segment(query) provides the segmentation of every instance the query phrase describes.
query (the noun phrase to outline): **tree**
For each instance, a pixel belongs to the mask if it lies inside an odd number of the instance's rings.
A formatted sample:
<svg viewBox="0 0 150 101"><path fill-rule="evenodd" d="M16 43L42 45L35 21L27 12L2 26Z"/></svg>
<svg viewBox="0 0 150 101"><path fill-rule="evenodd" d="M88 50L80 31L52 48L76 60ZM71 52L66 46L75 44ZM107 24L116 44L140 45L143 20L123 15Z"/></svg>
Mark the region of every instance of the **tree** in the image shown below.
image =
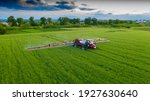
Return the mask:
<svg viewBox="0 0 150 101"><path fill-rule="evenodd" d="M113 25L114 23L115 22L111 19L108 20L109 25Z"/></svg>
<svg viewBox="0 0 150 101"><path fill-rule="evenodd" d="M22 18L17 18L18 27L19 26L20 26L24 24L24 19Z"/></svg>
<svg viewBox="0 0 150 101"><path fill-rule="evenodd" d="M115 25L116 24L120 24L120 20L119 19L115 19L117 20L114 20Z"/></svg>
<svg viewBox="0 0 150 101"><path fill-rule="evenodd" d="M70 19L70 23L75 24L80 24L80 19L78 18L72 18L74 19Z"/></svg>
<svg viewBox="0 0 150 101"><path fill-rule="evenodd" d="M11 26L16 26L17 25L16 20L14 17L15 16L9 16L7 19L8 24Z"/></svg>
<svg viewBox="0 0 150 101"><path fill-rule="evenodd" d="M29 20L29 24L32 26L36 25L35 24L34 17L30 17Z"/></svg>
<svg viewBox="0 0 150 101"><path fill-rule="evenodd" d="M47 23L50 24L52 23L52 19L51 18L47 18Z"/></svg>
<svg viewBox="0 0 150 101"><path fill-rule="evenodd" d="M98 20L95 18L90 19L92 20L92 24L95 25L99 24L98 23Z"/></svg>
<svg viewBox="0 0 150 101"><path fill-rule="evenodd" d="M21 27L25 29L30 28L30 26L29 22L27 22L21 25Z"/></svg>
<svg viewBox="0 0 150 101"><path fill-rule="evenodd" d="M130 24L134 24L134 21L130 20L127 22Z"/></svg>
<svg viewBox="0 0 150 101"><path fill-rule="evenodd" d="M84 23L90 25L92 24L92 18L90 17L86 18L85 17Z"/></svg>
<svg viewBox="0 0 150 101"><path fill-rule="evenodd" d="M58 20L58 21L60 24L61 25L66 25L70 23L70 19L67 17L60 17Z"/></svg>
<svg viewBox="0 0 150 101"><path fill-rule="evenodd" d="M40 24L42 25L46 25L46 18L45 17L41 17L40 20Z"/></svg>

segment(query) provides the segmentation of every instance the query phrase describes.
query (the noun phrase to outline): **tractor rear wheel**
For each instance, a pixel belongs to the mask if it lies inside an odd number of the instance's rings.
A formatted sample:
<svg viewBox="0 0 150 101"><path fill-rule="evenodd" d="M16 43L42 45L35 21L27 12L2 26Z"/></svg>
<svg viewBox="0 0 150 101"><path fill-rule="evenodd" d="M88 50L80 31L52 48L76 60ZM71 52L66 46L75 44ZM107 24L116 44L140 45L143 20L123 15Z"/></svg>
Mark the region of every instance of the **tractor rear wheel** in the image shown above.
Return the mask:
<svg viewBox="0 0 150 101"><path fill-rule="evenodd" d="M80 49L85 50L85 49L84 45L81 45Z"/></svg>

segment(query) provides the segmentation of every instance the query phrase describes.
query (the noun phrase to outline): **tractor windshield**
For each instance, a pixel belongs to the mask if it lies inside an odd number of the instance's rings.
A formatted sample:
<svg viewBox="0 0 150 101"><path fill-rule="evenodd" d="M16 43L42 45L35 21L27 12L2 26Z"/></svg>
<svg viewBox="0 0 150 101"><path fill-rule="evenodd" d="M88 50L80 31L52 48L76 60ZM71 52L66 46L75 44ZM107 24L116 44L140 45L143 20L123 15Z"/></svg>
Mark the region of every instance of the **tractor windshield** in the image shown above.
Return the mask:
<svg viewBox="0 0 150 101"><path fill-rule="evenodd" d="M80 39L80 43L85 44L86 40L82 39L81 41Z"/></svg>

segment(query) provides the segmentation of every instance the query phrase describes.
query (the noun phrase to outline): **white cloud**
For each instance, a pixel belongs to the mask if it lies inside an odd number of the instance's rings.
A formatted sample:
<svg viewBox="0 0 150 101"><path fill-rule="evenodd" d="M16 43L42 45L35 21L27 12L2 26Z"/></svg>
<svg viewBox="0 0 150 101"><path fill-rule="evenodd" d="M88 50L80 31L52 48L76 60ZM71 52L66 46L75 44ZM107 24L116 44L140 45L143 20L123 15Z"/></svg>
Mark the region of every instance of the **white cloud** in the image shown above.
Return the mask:
<svg viewBox="0 0 150 101"><path fill-rule="evenodd" d="M102 1L98 1L98 0L94 2L89 2L88 4L89 6L94 7L100 10L107 11L105 12L110 12L114 14L128 14L126 13L135 14L140 14L150 12L150 8L149 4L150 6L150 1L145 2L143 1L139 2L141 1L136 1L132 2L134 1L130 2L132 1L128 2L130 1L125 2L121 1L120 3L119 1L117 2L118 1L114 2L109 1L111 2L106 1L108 2Z"/></svg>
<svg viewBox="0 0 150 101"><path fill-rule="evenodd" d="M149 14L150 12L150 5L149 7L150 2L107 2L95 0L96 1L88 0L68 0L68 2L70 2L74 1L76 7L74 9L66 10L51 11L45 10L45 11L27 10L19 10L9 9L2 7L0 7L0 18L6 18L11 15L15 16L16 17L20 17L29 18L31 16L35 16L33 17L39 18L45 16L43 17L48 17L57 18L62 16L77 17L83 18L91 15L92 17L102 15L102 17L110 15L109 16L109 18L111 14L114 15L131 14L144 14L150 16ZM54 1L56 2L56 0L41 0L42 3L47 3L49 5L53 5L55 4ZM80 8L85 8L85 10L81 10ZM87 10L89 9L94 9L92 10ZM59 1L61 0L57 0Z"/></svg>
<svg viewBox="0 0 150 101"><path fill-rule="evenodd" d="M34 16L35 18L39 18L44 16L45 17L51 17L55 19L56 18L64 16L73 17L74 16L78 17L82 17L86 15L88 12L76 11L78 12L72 12L69 10L65 10L51 11L39 11L29 10L31 11L23 10L14 10L6 9L8 10L4 9L6 10L0 10L0 14L1 14L0 18L7 18L7 17L12 15L16 17L20 17L29 18L30 16Z"/></svg>

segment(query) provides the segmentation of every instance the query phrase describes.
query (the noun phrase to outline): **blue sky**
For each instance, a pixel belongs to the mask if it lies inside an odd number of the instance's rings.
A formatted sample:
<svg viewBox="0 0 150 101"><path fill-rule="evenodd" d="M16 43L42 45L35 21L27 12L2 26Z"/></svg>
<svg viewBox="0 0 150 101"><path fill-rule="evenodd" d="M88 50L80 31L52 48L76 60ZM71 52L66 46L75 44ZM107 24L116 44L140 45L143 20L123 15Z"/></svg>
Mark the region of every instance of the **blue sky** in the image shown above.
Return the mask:
<svg viewBox="0 0 150 101"><path fill-rule="evenodd" d="M31 16L34 16L35 18L39 18L43 16L48 17L57 18L63 16L74 17L78 17L82 18L92 16L92 17L103 18L101 17L107 18L112 17L117 18L120 16L123 18L129 16L135 17L138 16L143 18L148 18L150 15L150 1L134 0L126 1L128 0L0 0L0 18L6 18L11 15L15 16L16 17L20 17L27 18Z"/></svg>

